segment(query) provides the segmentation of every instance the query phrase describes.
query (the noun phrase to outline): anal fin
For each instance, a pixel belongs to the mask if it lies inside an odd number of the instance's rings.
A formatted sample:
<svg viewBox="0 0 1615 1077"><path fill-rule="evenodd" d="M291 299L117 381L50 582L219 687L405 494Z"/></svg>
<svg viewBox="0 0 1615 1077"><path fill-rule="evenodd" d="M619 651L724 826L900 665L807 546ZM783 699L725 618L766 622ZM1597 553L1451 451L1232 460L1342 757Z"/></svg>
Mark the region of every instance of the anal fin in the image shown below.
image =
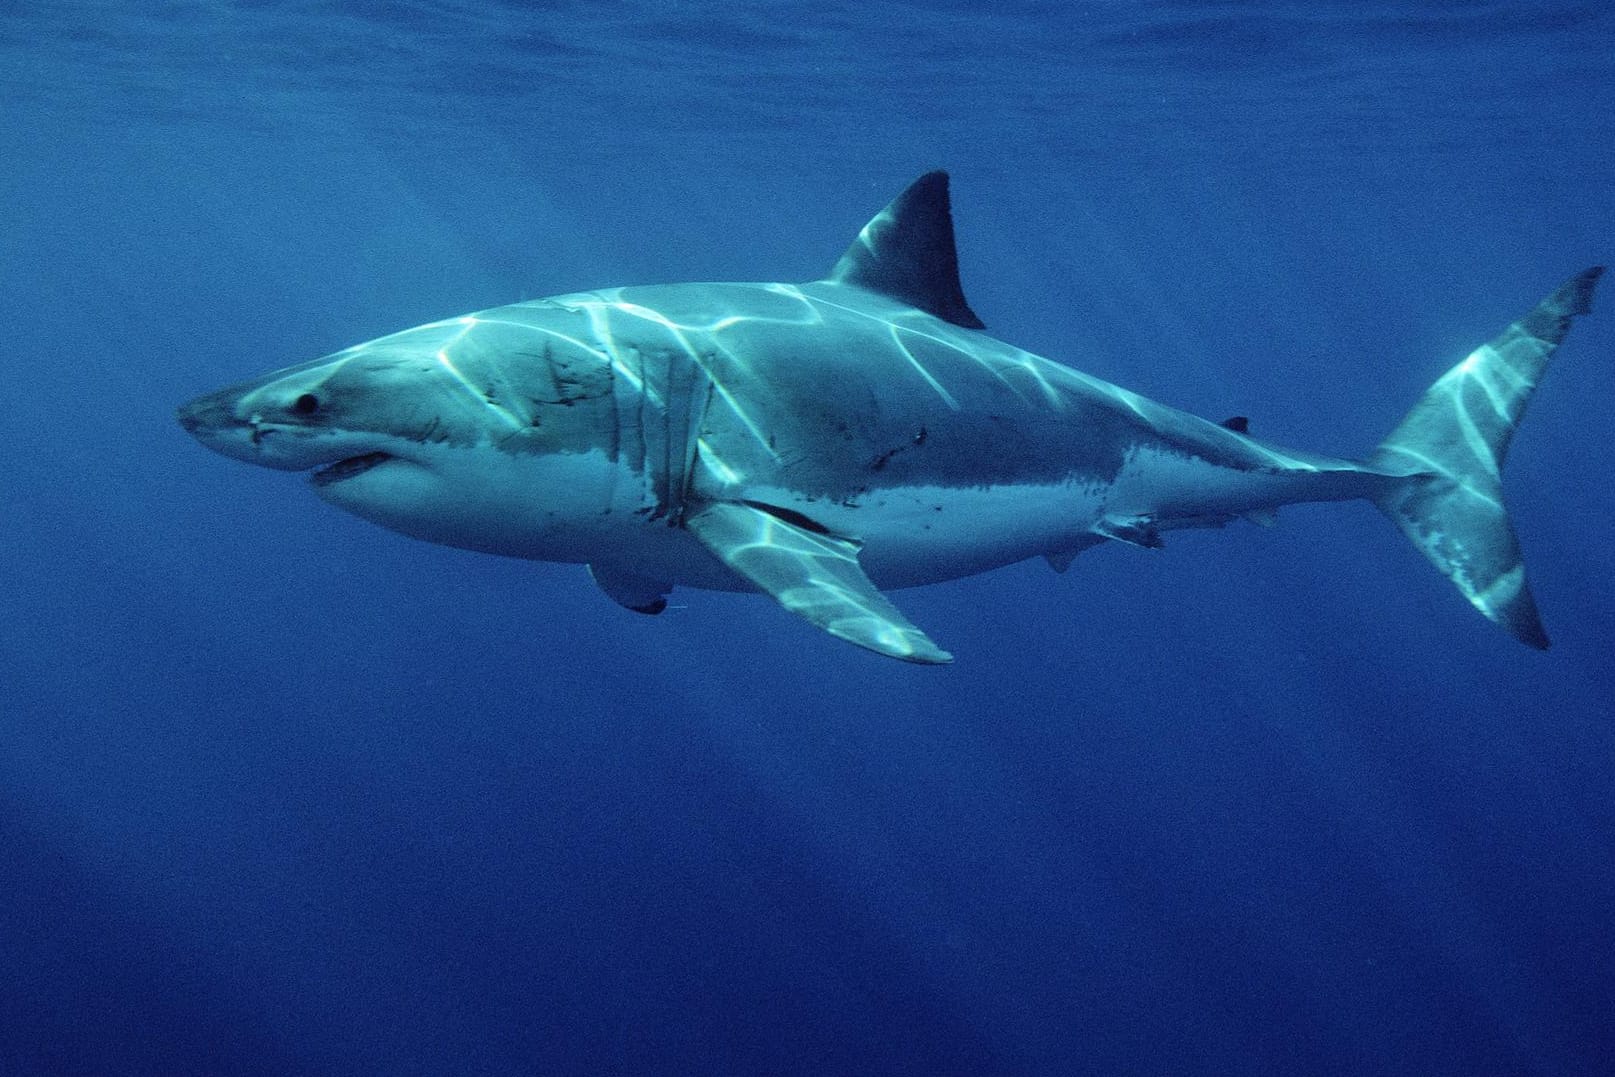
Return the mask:
<svg viewBox="0 0 1615 1077"><path fill-rule="evenodd" d="M874 586L857 561L858 546L845 538L813 531L753 505L718 501L685 518L684 526L719 559L789 610L839 638L884 655L916 663L947 663L953 657L939 648Z"/></svg>

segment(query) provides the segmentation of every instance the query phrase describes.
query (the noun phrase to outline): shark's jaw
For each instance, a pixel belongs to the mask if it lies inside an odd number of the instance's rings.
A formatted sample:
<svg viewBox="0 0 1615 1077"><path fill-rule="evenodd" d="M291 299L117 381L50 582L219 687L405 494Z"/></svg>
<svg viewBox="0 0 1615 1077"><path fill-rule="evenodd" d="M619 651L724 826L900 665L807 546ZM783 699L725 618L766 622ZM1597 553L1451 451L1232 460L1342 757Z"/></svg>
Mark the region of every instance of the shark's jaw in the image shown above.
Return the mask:
<svg viewBox="0 0 1615 1077"><path fill-rule="evenodd" d="M207 448L236 460L275 470L305 472L310 487L324 501L394 529L414 533L411 521L413 504L430 504L446 481L433 466L437 459L428 447L401 436L381 432L347 429L335 423L300 423L295 415L278 414L263 407L264 386L235 387L194 400L178 410L180 424Z"/></svg>
<svg viewBox="0 0 1615 1077"><path fill-rule="evenodd" d="M376 467L399 458L389 453L378 451L344 458L330 464L315 468L309 475L309 482L317 488L323 489L363 474Z"/></svg>
<svg viewBox="0 0 1615 1077"><path fill-rule="evenodd" d="M385 472L413 470L415 484L422 485L432 469L428 453L416 460L409 451L416 447L407 439L379 432L347 430L332 425L314 426L269 419L256 409L247 393L229 390L196 399L178 409L179 423L207 448L233 459L276 470L305 472L310 486L325 500L360 512L370 486Z"/></svg>
<svg viewBox="0 0 1615 1077"><path fill-rule="evenodd" d="M179 408L180 424L207 448L236 460L276 470L307 472L310 484L320 491L354 479L388 463L405 461L402 439L382 434L327 428L315 428L266 421L254 413L238 419L237 408L225 406L212 397L205 397Z"/></svg>
<svg viewBox="0 0 1615 1077"><path fill-rule="evenodd" d="M194 399L178 409L177 418L181 426L204 446L232 459L277 470L329 473L334 482L379 462L378 455L391 455L388 435L348 429L333 423L308 421L288 407L274 407L263 398L273 390L277 379L266 379L267 384L236 386ZM294 402L302 393L289 396Z"/></svg>

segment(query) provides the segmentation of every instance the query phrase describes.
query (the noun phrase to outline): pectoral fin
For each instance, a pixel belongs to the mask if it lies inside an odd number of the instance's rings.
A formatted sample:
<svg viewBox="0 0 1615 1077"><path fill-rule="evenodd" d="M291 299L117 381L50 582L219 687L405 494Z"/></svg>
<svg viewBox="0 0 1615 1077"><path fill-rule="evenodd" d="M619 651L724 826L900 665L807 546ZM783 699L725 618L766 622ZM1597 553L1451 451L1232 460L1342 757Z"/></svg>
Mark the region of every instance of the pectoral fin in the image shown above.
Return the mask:
<svg viewBox="0 0 1615 1077"><path fill-rule="evenodd" d="M881 654L917 663L946 663L952 656L939 648L886 599L864 573L857 560L858 546L847 539L814 531L750 504L719 502L708 506L684 520L685 527L726 565L775 598L781 605L835 636Z"/></svg>

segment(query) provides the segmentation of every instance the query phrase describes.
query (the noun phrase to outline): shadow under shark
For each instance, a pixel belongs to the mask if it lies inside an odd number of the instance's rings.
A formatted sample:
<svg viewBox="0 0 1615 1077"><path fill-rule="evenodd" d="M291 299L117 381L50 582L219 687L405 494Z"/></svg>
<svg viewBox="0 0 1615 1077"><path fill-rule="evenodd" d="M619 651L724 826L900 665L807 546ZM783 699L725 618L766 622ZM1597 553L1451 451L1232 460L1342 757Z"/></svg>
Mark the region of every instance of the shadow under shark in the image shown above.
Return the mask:
<svg viewBox="0 0 1615 1077"><path fill-rule="evenodd" d="M1168 529L1219 526L1242 517L1265 523L1285 503L1368 499L1384 512L1481 613L1530 646L1548 646L1502 497L1500 468L1522 410L1575 315L1587 313L1601 266L1584 271L1442 376L1365 460L1338 459L1282 448L1248 436L1243 420L1207 422L989 337L960 290L946 173L918 179L865 227L827 277L810 283L693 283L585 292L510 305L413 328L201 397L179 409L179 422L209 449L268 468L306 471L321 498L392 530L436 543L534 560L584 563L609 597L639 613L660 613L673 586L762 591L830 634L885 655L926 664L951 660L882 591L958 578L1042 554L1061 572L1078 552L1108 540L1154 548Z"/></svg>

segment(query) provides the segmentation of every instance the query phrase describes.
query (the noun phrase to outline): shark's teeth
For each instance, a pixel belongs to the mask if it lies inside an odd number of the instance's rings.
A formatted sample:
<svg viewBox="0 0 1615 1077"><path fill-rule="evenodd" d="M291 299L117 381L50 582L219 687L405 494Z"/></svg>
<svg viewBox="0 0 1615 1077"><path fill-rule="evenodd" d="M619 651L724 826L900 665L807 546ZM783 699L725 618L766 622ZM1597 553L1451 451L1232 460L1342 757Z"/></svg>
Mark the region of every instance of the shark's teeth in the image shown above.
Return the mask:
<svg viewBox="0 0 1615 1077"><path fill-rule="evenodd" d="M383 452L374 452L344 459L314 471L310 476L310 480L314 485L323 487L363 473L393 457Z"/></svg>

